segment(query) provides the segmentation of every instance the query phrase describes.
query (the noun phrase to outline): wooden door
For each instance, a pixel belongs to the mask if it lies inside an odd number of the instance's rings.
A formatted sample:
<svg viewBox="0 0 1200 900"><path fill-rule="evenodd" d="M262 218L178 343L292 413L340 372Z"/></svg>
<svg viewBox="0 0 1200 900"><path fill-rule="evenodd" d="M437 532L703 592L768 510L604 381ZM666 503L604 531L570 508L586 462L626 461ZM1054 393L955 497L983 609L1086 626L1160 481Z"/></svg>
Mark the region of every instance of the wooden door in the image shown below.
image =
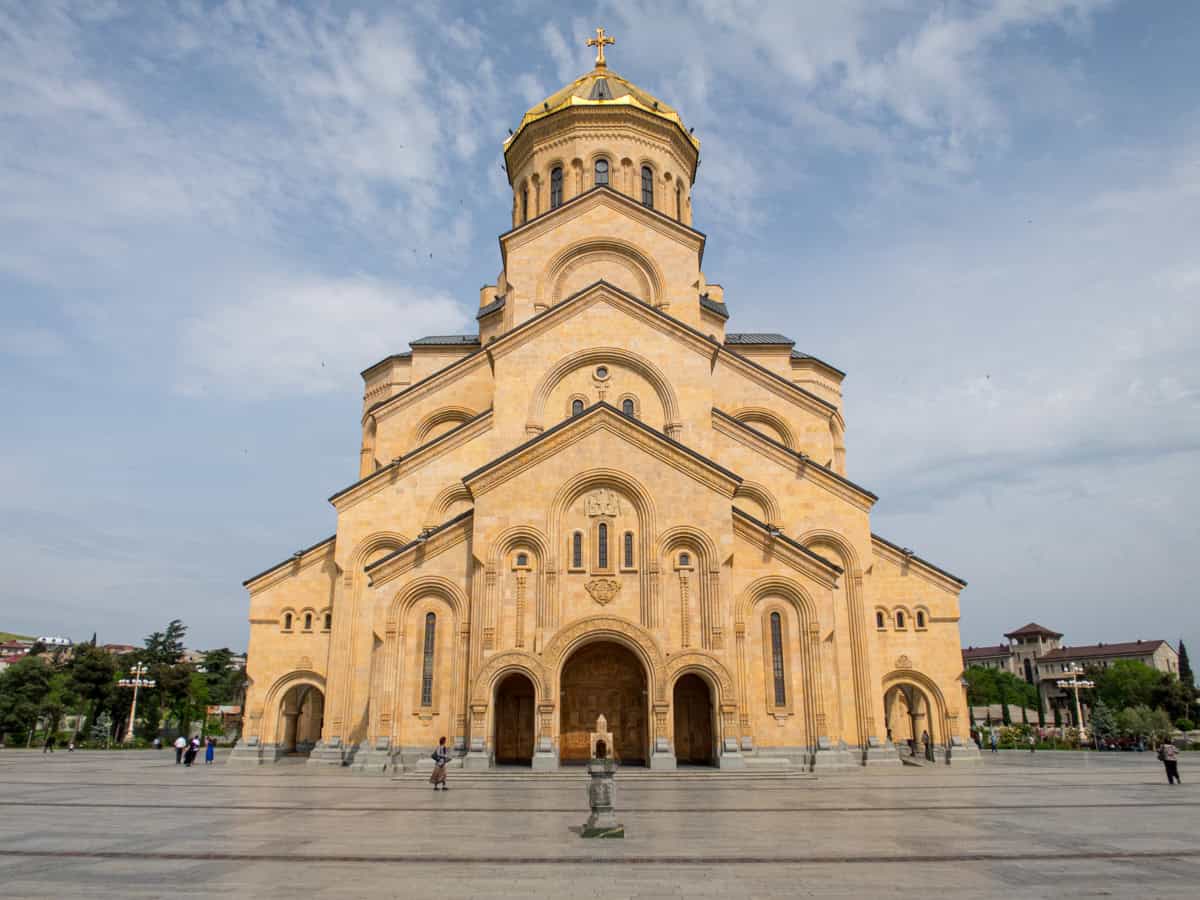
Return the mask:
<svg viewBox="0 0 1200 900"><path fill-rule="evenodd" d="M495 717L496 736L495 741L496 762L506 764L530 764L534 746L534 689L528 679L519 675L512 675L505 679L498 690Z"/></svg>
<svg viewBox="0 0 1200 900"><path fill-rule="evenodd" d="M587 645L568 660L561 677L562 705L559 748L561 762L585 762L589 754L589 737L594 730L597 717L602 714L606 717L613 740L612 757L625 764L645 764L648 746L646 684L642 665L629 650L611 642Z"/></svg>
<svg viewBox="0 0 1200 900"><path fill-rule="evenodd" d="M698 764L711 764L713 760L712 706L708 686L698 675L688 674L679 679L674 689L674 742L677 761Z"/></svg>

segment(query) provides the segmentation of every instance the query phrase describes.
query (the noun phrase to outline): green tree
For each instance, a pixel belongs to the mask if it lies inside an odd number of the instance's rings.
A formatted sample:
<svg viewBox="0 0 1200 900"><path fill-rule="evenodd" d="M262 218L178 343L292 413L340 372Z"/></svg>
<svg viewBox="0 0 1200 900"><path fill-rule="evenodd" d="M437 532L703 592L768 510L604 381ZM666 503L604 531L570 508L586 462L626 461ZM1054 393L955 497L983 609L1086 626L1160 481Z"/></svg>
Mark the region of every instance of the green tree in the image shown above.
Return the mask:
<svg viewBox="0 0 1200 900"><path fill-rule="evenodd" d="M152 668L152 677L156 680L161 699L161 705L176 722L180 731L185 730L188 724L187 717L189 713L189 696L192 676L196 674L192 668L185 664L161 664Z"/></svg>
<svg viewBox="0 0 1200 900"><path fill-rule="evenodd" d="M175 665L181 661L184 651L184 638L188 629L179 619L173 619L167 626L165 632L154 632L145 639L145 649L142 653L143 658L148 664Z"/></svg>
<svg viewBox="0 0 1200 900"><path fill-rule="evenodd" d="M1190 688L1195 689L1194 677L1190 663L1186 647L1182 639L1179 640L1179 680L1186 686Z"/></svg>
<svg viewBox="0 0 1200 900"><path fill-rule="evenodd" d="M1092 710L1090 723L1093 733L1100 739L1106 739L1114 735L1117 731L1117 725L1116 718L1108 705L1102 700L1097 700Z"/></svg>
<svg viewBox="0 0 1200 900"><path fill-rule="evenodd" d="M40 656L27 655L0 673L0 733L28 733L27 744L32 743L32 736L44 703L51 688L50 680L53 673L46 661Z"/></svg>
<svg viewBox="0 0 1200 900"><path fill-rule="evenodd" d="M88 721L95 721L100 712L111 703L115 693L116 665L111 655L91 644L83 644L78 646L67 670L71 687L83 703L90 704Z"/></svg>
<svg viewBox="0 0 1200 900"><path fill-rule="evenodd" d="M1161 681L1161 673L1140 661L1132 660L1120 660L1105 668L1092 668L1088 669L1087 677L1095 682L1094 696L1105 701L1112 708L1121 709L1152 705L1152 693Z"/></svg>
<svg viewBox="0 0 1200 900"><path fill-rule="evenodd" d="M103 746L106 748L109 746L112 734L112 717L106 712L101 712L90 726L89 732L89 736L91 743L97 746Z"/></svg>
<svg viewBox="0 0 1200 900"><path fill-rule="evenodd" d="M1151 689L1150 704L1152 708L1165 710L1171 718L1186 716L1189 712L1195 694L1194 689L1187 686L1173 673L1165 673L1159 672L1159 682Z"/></svg>

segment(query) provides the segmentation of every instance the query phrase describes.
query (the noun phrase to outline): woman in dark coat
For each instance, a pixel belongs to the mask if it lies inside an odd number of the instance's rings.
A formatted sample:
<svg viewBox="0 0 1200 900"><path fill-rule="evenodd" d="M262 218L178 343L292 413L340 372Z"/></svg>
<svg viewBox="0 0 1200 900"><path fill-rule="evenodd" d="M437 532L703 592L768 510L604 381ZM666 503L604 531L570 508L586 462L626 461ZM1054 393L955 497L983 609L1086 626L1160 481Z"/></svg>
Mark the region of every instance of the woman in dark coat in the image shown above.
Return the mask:
<svg viewBox="0 0 1200 900"><path fill-rule="evenodd" d="M440 738L438 746L432 755L435 765L430 781L436 791L440 785L444 791L449 789L446 783L446 767L449 760L449 752L446 746L446 740L444 736Z"/></svg>

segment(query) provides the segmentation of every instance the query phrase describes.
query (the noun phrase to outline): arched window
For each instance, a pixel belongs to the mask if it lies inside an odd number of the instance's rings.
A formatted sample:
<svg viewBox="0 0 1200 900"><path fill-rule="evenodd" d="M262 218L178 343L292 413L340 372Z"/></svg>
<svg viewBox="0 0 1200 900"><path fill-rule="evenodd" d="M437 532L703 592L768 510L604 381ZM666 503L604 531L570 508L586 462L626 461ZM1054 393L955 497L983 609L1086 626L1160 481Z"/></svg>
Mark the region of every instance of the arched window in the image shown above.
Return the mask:
<svg viewBox="0 0 1200 900"><path fill-rule="evenodd" d="M679 567L685 567L690 566L690 554L686 552L679 553Z"/></svg>
<svg viewBox="0 0 1200 900"><path fill-rule="evenodd" d="M608 569L608 527L606 523L600 522L597 528L597 565L599 569Z"/></svg>
<svg viewBox="0 0 1200 900"><path fill-rule="evenodd" d="M594 181L595 185L609 185L609 162L605 159L601 158L596 160L594 168Z"/></svg>
<svg viewBox="0 0 1200 900"><path fill-rule="evenodd" d="M431 612L426 615L424 636L421 693L421 707L432 707L433 670L436 620L436 615Z"/></svg>
<svg viewBox="0 0 1200 900"><path fill-rule="evenodd" d="M284 614L283 619L283 630L290 631L293 625L293 614L289 612Z"/></svg>
<svg viewBox="0 0 1200 900"><path fill-rule="evenodd" d="M653 177L653 170L648 166L643 166L641 170L641 182L642 204L649 208L653 208L654 204Z"/></svg>
<svg viewBox="0 0 1200 900"><path fill-rule="evenodd" d="M875 615L876 621L876 627L879 629L885 629L885 614L881 611L877 611Z"/></svg>
<svg viewBox="0 0 1200 900"><path fill-rule="evenodd" d="M917 611L916 616L916 627L920 629L921 628L925 628L926 625L925 614L923 611Z"/></svg>
<svg viewBox="0 0 1200 900"><path fill-rule="evenodd" d="M905 615L903 611L896 611L896 626L899 630L905 628Z"/></svg>
<svg viewBox="0 0 1200 900"><path fill-rule="evenodd" d="M331 625L332 617L331 613L324 613L324 621L323 630L327 631L331 631Z"/></svg>
<svg viewBox="0 0 1200 900"><path fill-rule="evenodd" d="M312 613L306 613L304 617L304 631L310 631L312 627Z"/></svg>
<svg viewBox="0 0 1200 900"><path fill-rule="evenodd" d="M630 398L625 398L622 403L622 413L628 417L634 417L635 413L635 406L634 401Z"/></svg>
<svg viewBox="0 0 1200 900"><path fill-rule="evenodd" d="M675 192L677 221L682 221L682 188L681 183L676 182L676 188Z"/></svg>
<svg viewBox="0 0 1200 900"><path fill-rule="evenodd" d="M582 553L583 541L583 536L581 532L575 532L572 537L571 564L573 569L583 569Z"/></svg>
<svg viewBox="0 0 1200 900"><path fill-rule="evenodd" d="M774 688L774 706L783 707L787 705L786 687L784 673L782 630L781 615L777 612L772 612L770 616L770 622L772 661L772 668Z"/></svg>
<svg viewBox="0 0 1200 900"><path fill-rule="evenodd" d="M528 566L528 555L525 553L518 553L516 557L516 565L519 567L524 567Z"/></svg>
<svg viewBox="0 0 1200 900"><path fill-rule="evenodd" d="M563 171L561 165L552 169L550 179L550 208L555 209L562 205L563 199Z"/></svg>
<svg viewBox="0 0 1200 900"><path fill-rule="evenodd" d="M624 568L631 569L634 567L634 537L632 531L626 531L623 537L623 555L624 560L623 564Z"/></svg>
<svg viewBox="0 0 1200 900"><path fill-rule="evenodd" d="M584 409L584 405L583 401L579 399L575 399L572 403L572 416L576 416L581 415Z"/></svg>
<svg viewBox="0 0 1200 900"><path fill-rule="evenodd" d="M521 218L522 224L527 223L529 216L529 188L526 186L522 188L521 205L522 213Z"/></svg>

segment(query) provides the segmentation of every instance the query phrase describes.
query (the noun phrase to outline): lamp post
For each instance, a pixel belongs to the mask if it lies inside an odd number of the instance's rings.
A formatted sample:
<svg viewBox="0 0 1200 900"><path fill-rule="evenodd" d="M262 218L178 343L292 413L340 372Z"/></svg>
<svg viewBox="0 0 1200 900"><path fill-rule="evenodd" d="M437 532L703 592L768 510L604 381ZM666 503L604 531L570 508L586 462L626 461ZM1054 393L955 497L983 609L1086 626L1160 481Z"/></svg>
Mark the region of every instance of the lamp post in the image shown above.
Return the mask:
<svg viewBox="0 0 1200 900"><path fill-rule="evenodd" d="M1078 676L1083 675L1083 670L1077 666L1073 666L1069 673L1072 677L1068 679L1057 680L1056 684L1060 689L1073 688L1077 723L1079 730L1079 738L1081 742L1086 740L1087 733L1082 720L1081 707L1079 697L1079 688L1089 689L1096 685L1093 681L1082 679Z"/></svg>
<svg viewBox="0 0 1200 900"><path fill-rule="evenodd" d="M147 679L143 677L148 671L144 665L139 662L131 670L131 678L123 678L118 681L119 686L133 688L133 692L128 727L121 743L130 743L134 737L134 728L139 687L154 687L157 683L152 679Z"/></svg>

